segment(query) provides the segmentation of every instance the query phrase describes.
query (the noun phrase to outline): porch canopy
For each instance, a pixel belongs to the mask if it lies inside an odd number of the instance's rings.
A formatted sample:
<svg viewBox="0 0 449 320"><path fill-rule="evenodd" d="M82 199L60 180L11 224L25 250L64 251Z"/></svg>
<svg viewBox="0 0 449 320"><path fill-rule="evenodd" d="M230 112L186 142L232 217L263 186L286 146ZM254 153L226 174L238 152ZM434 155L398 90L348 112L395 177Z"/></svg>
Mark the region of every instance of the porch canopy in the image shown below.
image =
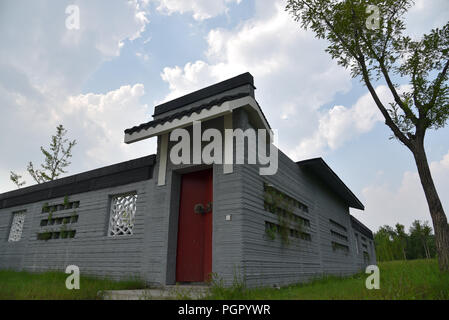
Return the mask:
<svg viewBox="0 0 449 320"><path fill-rule="evenodd" d="M267 120L256 100L254 94L255 89L253 76L248 72L235 77L210 86L157 106L153 115L153 120L125 130L124 142L128 144L156 136L161 136L158 148L159 164L158 185L165 185L168 147L168 137L170 132L177 128L189 127L196 121L203 121L223 116L223 129L234 129L232 114L235 109L243 108L247 111L249 119L255 129L264 129L268 132L269 138L273 142L273 133ZM224 174L233 172L233 141L224 140L224 151L225 163L223 167Z"/></svg>
<svg viewBox="0 0 449 320"><path fill-rule="evenodd" d="M257 128L262 128L267 130L272 137L272 132L268 122L260 107L254 97L254 81L252 75L247 72L238 76L210 86L165 103L155 107L154 120L142 124L125 130L125 143L130 144L141 140L168 133L177 128L188 127L195 121L203 121L222 116L232 114L233 110L240 108L245 108L248 112L250 118Z"/></svg>

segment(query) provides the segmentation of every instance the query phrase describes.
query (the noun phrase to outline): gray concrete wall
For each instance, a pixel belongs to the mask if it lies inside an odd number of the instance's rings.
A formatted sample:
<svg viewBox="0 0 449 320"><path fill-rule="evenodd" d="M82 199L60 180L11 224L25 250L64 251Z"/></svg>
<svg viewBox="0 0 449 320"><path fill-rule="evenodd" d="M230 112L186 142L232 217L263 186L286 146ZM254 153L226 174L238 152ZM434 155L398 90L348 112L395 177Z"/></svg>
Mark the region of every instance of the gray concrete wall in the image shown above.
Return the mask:
<svg viewBox="0 0 449 320"><path fill-rule="evenodd" d="M47 241L37 239L37 233L50 229L57 231L61 226L40 227L41 220L48 217L48 213L42 213L42 207L46 202L50 205L63 203L64 198L56 198L27 205L9 208L0 210L0 236L2 240L0 244L0 269L7 269L36 271L57 270L64 271L67 265L73 264L79 266L81 273L99 276L106 276L118 279L133 277L140 277L148 272L148 266L143 255L145 229L148 213L146 209L146 199L153 194L147 180L122 186L74 195L70 197L70 201L80 201L79 208L53 212L53 218L70 215L74 212L79 215L77 223L69 224L67 228L76 230L75 239L51 239ZM107 232L109 213L110 196L135 191L138 195L137 203L136 222L132 235L108 237ZM13 212L26 209L26 216L21 240L17 242L8 242L9 231Z"/></svg>
<svg viewBox="0 0 449 320"><path fill-rule="evenodd" d="M371 239L364 235L370 254L370 261L364 261L362 247L358 254L355 247L354 232L351 225L348 205L331 190L318 178L311 174L300 169L296 163L279 150L279 166L277 174L270 176L260 176L258 165L246 165L241 168L243 186L242 190L243 204L242 224L243 242L243 259L240 267L242 275L248 286L283 285L305 281L323 274L348 275L361 271L366 265L375 263L374 245ZM311 221L309 227L303 227L303 231L311 234L311 241L290 237L288 245L283 244L278 234L274 240L268 237L265 231L265 221L279 224L277 215L264 209L264 182L270 184L285 194L307 205L309 210L307 213L295 207L293 213ZM332 242L337 242L350 247L347 253L333 249ZM244 128L251 127L243 114L240 120L240 125ZM331 229L348 237L347 241L332 234ZM334 221L343 226L347 230L339 229L329 221Z"/></svg>

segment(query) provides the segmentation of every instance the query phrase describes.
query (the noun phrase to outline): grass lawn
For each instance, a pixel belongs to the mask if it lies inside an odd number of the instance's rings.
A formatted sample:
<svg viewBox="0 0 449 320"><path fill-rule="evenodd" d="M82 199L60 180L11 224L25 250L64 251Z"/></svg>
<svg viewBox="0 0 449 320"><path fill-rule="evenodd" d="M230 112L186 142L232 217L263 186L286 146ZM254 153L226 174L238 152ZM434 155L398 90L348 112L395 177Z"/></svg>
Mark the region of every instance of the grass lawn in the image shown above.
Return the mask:
<svg viewBox="0 0 449 320"><path fill-rule="evenodd" d="M368 275L363 273L350 277L343 278L329 277L317 280L307 284L295 285L279 289L271 288L246 289L240 282L229 288L224 288L218 285L213 285L208 299L255 299L259 300L268 299L303 299L307 300L324 299L449 299L449 274L440 274L436 260L415 260L413 261L399 261L380 263L380 290L366 290L365 281ZM99 279L81 276L80 283L80 290L66 290L65 281L68 275L60 272L50 272L35 274L26 272L0 271L0 299L97 299L97 292L101 290L115 290L140 289L146 287L142 281L136 280L122 281L118 282L106 279Z"/></svg>
<svg viewBox="0 0 449 320"><path fill-rule="evenodd" d="M102 279L80 276L80 290L70 290L66 289L65 284L66 278L70 275L60 272L31 273L27 272L0 271L0 300L11 299L27 300L32 299L58 300L75 299L97 299L97 292L100 290L116 290L139 289L145 287L144 282L137 280L131 280L118 282L107 279Z"/></svg>
<svg viewBox="0 0 449 320"><path fill-rule="evenodd" d="M398 261L379 263L380 275L380 290L369 290L365 288L365 280L370 275L362 273L347 278L329 277L317 280L307 284L295 285L279 289L271 288L246 289L239 283L230 288L224 288L220 286L213 286L211 299L254 299L258 300L269 299L277 300L296 299L306 300L335 299L343 300L352 299L358 300L367 299L449 299L449 274L440 274L436 260L415 260L411 261Z"/></svg>

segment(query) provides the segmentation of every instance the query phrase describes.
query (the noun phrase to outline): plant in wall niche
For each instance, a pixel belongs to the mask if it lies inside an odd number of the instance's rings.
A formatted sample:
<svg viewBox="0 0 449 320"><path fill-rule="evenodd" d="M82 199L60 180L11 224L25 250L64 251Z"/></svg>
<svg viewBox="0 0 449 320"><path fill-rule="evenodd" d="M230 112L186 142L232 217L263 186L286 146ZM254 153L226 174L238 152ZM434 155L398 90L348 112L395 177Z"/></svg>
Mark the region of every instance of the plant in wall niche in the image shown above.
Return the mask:
<svg viewBox="0 0 449 320"><path fill-rule="evenodd" d="M298 219L296 222L296 228L293 229L295 230L300 234L304 233L303 232L303 228L305 224L305 223L302 219Z"/></svg>
<svg viewBox="0 0 449 320"><path fill-rule="evenodd" d="M272 239L272 234L275 230L280 235L282 244L286 245L290 245L290 235L291 229L295 232L302 233L302 221L297 221L296 217L293 212L293 208L295 207L295 200L281 192L270 185L264 183L264 203L265 209L277 215L279 224L279 228L278 226L274 231L271 227L266 229L267 235ZM291 228L292 224L296 225L293 229Z"/></svg>
<svg viewBox="0 0 449 320"><path fill-rule="evenodd" d="M52 232L48 231L41 233L38 234L38 240L44 240L46 241L52 238Z"/></svg>
<svg viewBox="0 0 449 320"><path fill-rule="evenodd" d="M65 210L71 209L73 208L75 203L74 202L70 202L69 200L69 196L67 194L64 198L64 200L63 205Z"/></svg>
<svg viewBox="0 0 449 320"><path fill-rule="evenodd" d="M50 212L49 211L49 205L48 203L44 203L42 207L42 213Z"/></svg>
<svg viewBox="0 0 449 320"><path fill-rule="evenodd" d="M277 229L275 225L273 224L267 224L266 227L265 231L267 236L270 240L274 240L276 237Z"/></svg>
<svg viewBox="0 0 449 320"><path fill-rule="evenodd" d="M62 239L63 239L67 238L68 234L67 227L65 224L60 228L60 235Z"/></svg>
<svg viewBox="0 0 449 320"><path fill-rule="evenodd" d="M70 222L72 223L76 223L78 220L78 215L75 213L77 212L73 213L71 216L71 218Z"/></svg>
<svg viewBox="0 0 449 320"><path fill-rule="evenodd" d="M52 219L53 215L53 213L51 210L48 215L48 220L47 218L48 222L48 225L52 225L54 224L54 220Z"/></svg>

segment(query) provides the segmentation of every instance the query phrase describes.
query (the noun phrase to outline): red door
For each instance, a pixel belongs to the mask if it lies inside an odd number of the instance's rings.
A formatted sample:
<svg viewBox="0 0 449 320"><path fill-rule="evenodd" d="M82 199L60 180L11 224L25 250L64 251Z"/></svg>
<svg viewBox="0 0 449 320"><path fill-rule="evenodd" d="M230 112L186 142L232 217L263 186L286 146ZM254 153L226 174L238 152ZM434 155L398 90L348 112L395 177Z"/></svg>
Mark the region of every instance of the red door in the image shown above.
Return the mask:
<svg viewBox="0 0 449 320"><path fill-rule="evenodd" d="M181 188L178 231L176 273L176 282L202 282L207 281L212 270L212 169L185 174L181 178ZM203 206L204 210L195 210L195 206L200 208L199 204Z"/></svg>

